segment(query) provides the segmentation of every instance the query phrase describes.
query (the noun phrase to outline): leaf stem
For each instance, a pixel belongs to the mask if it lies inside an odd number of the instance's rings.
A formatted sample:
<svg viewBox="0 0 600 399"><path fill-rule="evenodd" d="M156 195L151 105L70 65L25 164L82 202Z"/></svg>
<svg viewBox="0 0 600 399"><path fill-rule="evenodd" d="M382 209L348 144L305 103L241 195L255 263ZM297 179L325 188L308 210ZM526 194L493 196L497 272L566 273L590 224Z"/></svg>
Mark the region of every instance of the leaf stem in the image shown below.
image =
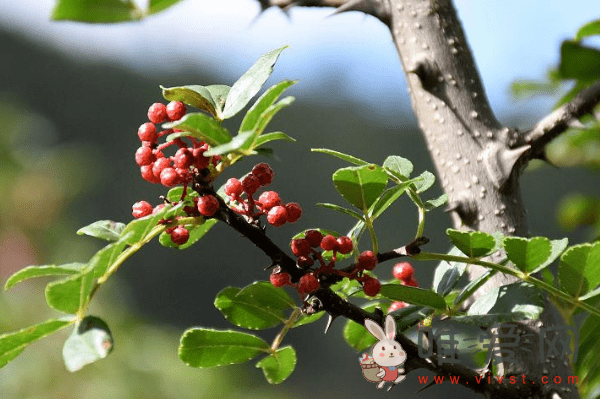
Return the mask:
<svg viewBox="0 0 600 399"><path fill-rule="evenodd" d="M270 350L273 354L276 352L288 331L291 329L298 320L302 314L301 308L296 307L292 313L289 319L285 322L283 327L277 335L273 341Z"/></svg>

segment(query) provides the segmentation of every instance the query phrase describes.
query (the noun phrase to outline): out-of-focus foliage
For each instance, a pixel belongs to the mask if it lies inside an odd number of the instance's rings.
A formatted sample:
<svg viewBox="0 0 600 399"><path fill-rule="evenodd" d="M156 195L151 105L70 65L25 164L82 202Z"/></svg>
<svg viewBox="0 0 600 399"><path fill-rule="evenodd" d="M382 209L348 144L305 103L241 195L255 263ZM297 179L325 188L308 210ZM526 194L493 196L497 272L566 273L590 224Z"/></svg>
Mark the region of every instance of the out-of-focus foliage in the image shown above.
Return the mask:
<svg viewBox="0 0 600 399"><path fill-rule="evenodd" d="M557 68L550 69L546 82L522 81L513 83L511 90L515 98L525 98L534 95L562 95L556 105L557 107L569 101L582 90L600 79L600 49L585 45L581 42L589 37L600 35L600 20L595 20L581 27L573 40L564 40L560 50L560 62ZM589 168L596 171L600 170L600 117L600 108L597 107L594 115L582 118L580 127L571 128L548 145L546 152L547 160L553 165L561 167L580 167ZM557 218L561 227L570 231L582 226L592 226L591 239L598 238L600 234L600 198L586 193L570 193L564 197L557 210ZM567 86L571 87L565 93Z"/></svg>

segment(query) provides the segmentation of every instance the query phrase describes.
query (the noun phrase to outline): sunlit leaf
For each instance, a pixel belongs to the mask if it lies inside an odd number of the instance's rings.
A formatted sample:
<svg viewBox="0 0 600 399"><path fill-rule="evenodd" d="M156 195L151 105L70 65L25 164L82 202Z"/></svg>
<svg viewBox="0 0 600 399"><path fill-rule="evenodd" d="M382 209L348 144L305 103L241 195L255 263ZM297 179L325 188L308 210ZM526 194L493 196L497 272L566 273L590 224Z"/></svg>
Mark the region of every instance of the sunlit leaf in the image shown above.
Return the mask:
<svg viewBox="0 0 600 399"><path fill-rule="evenodd" d="M178 352L181 360L186 364L192 367L206 368L231 364L243 363L269 350L269 344L260 338L251 334L228 330L218 330L202 328L193 328L186 331L181 338Z"/></svg>
<svg viewBox="0 0 600 399"><path fill-rule="evenodd" d="M72 264L55 265L28 266L16 272L8 278L5 284L5 289L8 290L18 283L27 279L55 275L68 275L77 274L87 265L84 263L70 263Z"/></svg>
<svg viewBox="0 0 600 399"><path fill-rule="evenodd" d="M59 0L53 10L51 19L56 20L67 20L94 23L111 23L135 20L140 19L143 15L141 10L131 0Z"/></svg>
<svg viewBox="0 0 600 399"><path fill-rule="evenodd" d="M223 112L223 119L230 118L239 112L261 88L264 83L272 73L274 64L275 64L280 54L287 46L285 46L271 51L264 55L245 73L235 82L228 93Z"/></svg>
<svg viewBox="0 0 600 399"><path fill-rule="evenodd" d="M17 356L30 344L63 328L74 322L74 319L52 319L36 325L30 326L15 332L7 333L0 335L0 367L5 366L8 362L12 360Z"/></svg>
<svg viewBox="0 0 600 399"><path fill-rule="evenodd" d="M334 185L339 193L351 204L362 210L367 210L383 192L387 186L388 180L387 175L383 169L376 165L373 164L356 167L350 167L339 169L333 174L333 179Z"/></svg>
<svg viewBox="0 0 600 399"><path fill-rule="evenodd" d="M463 231L451 229L447 229L446 233L454 245L466 255L471 258L484 256L489 254L496 248L496 241L492 235L483 232L475 231Z"/></svg>
<svg viewBox="0 0 600 399"><path fill-rule="evenodd" d="M112 335L108 326L102 319L94 316L85 316L75 327L72 333L66 341L63 347L63 358L66 368L71 372L78 371L86 365L93 363L106 357L112 351L114 342Z"/></svg>
<svg viewBox="0 0 600 399"><path fill-rule="evenodd" d="M80 228L77 232L78 235L86 235L105 240L110 241L117 241L125 227L125 224L108 220L100 220L102 221L97 221L87 226Z"/></svg>
<svg viewBox="0 0 600 399"><path fill-rule="evenodd" d="M268 356L259 361L255 366L262 369L266 379L271 384L279 384L286 380L292 373L296 365L297 360L296 351L290 346L278 349L275 353Z"/></svg>

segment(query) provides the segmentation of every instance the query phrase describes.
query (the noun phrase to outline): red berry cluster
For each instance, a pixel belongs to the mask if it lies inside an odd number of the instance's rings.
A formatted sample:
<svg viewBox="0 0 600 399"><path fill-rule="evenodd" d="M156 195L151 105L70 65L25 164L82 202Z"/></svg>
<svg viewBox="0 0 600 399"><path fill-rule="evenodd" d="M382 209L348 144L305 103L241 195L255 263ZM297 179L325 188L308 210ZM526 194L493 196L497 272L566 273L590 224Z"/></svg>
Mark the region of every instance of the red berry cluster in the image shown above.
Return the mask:
<svg viewBox="0 0 600 399"><path fill-rule="evenodd" d="M351 271L338 270L334 268L337 260L337 254L350 254L354 248L352 240L346 236L335 237L331 235L324 235L317 230L309 230L305 232L304 238L299 238L292 240L290 245L293 253L297 258L297 264L300 268L307 269L314 265L315 261L319 261L319 267L302 276L297 284L292 284L288 273L282 272L279 268L274 271L270 279L274 286L281 287L287 285L295 286L301 295L311 294L320 288L319 277L323 275L335 275L357 280L363 287L364 292L369 296L375 296L379 293L381 286L379 280L363 273L367 270L373 270L377 264L377 256L371 251L365 251L359 255L358 260ZM319 250L332 251L333 255L330 262L326 262Z"/></svg>
<svg viewBox="0 0 600 399"><path fill-rule="evenodd" d="M264 191L256 200L254 197L259 188L267 186L273 181L274 173L268 164L264 163L259 163L253 167L252 172L243 178L241 181L235 178L230 178L226 183L224 190L230 200L238 203L241 207L231 205L231 209L238 213L250 218L256 220L262 215L266 215L267 222L275 227L279 227L283 225L287 222L292 223L296 222L301 216L302 210L299 204L294 202L284 204L276 191Z"/></svg>
<svg viewBox="0 0 600 399"><path fill-rule="evenodd" d="M179 131L175 129L169 129L158 132L155 125L169 121L175 121L181 119L186 114L186 106L181 102L173 101L168 104L154 103L148 108L148 117L149 121L141 125L138 130L138 136L142 144L135 153L135 159L140 168L141 175L147 181L169 187L181 184L187 186L196 174L205 178L211 175L206 170L211 165L216 166L220 160L220 156L205 157L204 154L209 148L208 144L190 137L191 145L179 138L159 145L157 140L161 137ZM173 144L179 147L173 156L167 157L162 151Z"/></svg>
<svg viewBox="0 0 600 399"><path fill-rule="evenodd" d="M417 281L414 276L414 269L409 262L400 262L395 264L392 272L395 278L401 281L401 284L406 286L419 287L419 283ZM399 301L394 301L388 309L388 313L401 309L408 306L405 302Z"/></svg>

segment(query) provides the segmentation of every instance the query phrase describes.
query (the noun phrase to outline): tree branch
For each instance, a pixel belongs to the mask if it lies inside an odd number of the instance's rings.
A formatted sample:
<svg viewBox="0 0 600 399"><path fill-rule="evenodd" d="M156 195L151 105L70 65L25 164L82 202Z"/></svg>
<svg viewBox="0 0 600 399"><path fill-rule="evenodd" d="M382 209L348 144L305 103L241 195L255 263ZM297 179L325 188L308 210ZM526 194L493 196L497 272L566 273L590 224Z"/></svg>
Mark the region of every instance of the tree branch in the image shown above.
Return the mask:
<svg viewBox="0 0 600 399"><path fill-rule="evenodd" d="M582 91L574 98L569 102L563 105L541 120L531 129L522 135L521 144L527 145L531 145L531 149L528 154L528 159L543 158L543 153L546 146L549 142L564 132L580 117L593 111L594 107L600 102L600 81L598 81Z"/></svg>

